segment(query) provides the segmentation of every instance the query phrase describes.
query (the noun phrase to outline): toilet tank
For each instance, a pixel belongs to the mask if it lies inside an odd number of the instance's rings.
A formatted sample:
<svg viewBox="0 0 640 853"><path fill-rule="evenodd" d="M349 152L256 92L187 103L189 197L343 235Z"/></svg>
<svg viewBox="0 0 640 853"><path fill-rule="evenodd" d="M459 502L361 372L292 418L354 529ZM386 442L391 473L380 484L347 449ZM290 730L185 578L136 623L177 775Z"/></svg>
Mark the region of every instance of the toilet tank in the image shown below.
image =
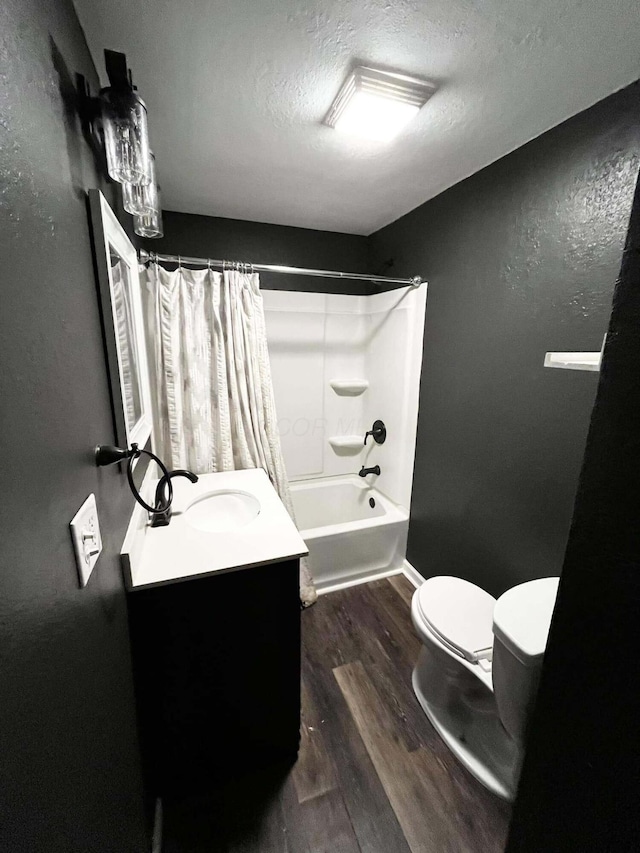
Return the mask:
<svg viewBox="0 0 640 853"><path fill-rule="evenodd" d="M524 742L527 724L536 697L541 667L557 593L559 579L555 577L539 579L521 584L507 591L497 600L493 616L493 629L494 637L492 670L494 693L501 722L511 737L520 745Z"/></svg>

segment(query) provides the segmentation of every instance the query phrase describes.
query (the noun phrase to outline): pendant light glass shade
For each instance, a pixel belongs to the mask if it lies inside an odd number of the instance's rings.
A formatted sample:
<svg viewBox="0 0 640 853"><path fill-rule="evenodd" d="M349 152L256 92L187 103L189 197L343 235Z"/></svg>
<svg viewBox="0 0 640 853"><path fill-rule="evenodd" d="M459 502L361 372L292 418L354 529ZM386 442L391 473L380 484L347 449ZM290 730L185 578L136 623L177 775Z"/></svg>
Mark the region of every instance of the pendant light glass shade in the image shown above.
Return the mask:
<svg viewBox="0 0 640 853"><path fill-rule="evenodd" d="M156 180L155 159L153 153L150 153L151 165L151 181L145 185L139 185L128 183L123 183L122 188L124 209L130 214L138 216L143 216L148 215L159 209L158 189Z"/></svg>
<svg viewBox="0 0 640 853"><path fill-rule="evenodd" d="M150 238L159 238L163 236L163 227L160 194L160 188L157 187L156 195L157 199L157 209L145 215L134 215L134 230L137 235Z"/></svg>
<svg viewBox="0 0 640 853"><path fill-rule="evenodd" d="M163 228L161 211L155 211L150 214L143 216L134 216L134 230L137 235L150 238L159 238L163 236Z"/></svg>
<svg viewBox="0 0 640 853"><path fill-rule="evenodd" d="M100 94L102 109L102 122L104 134L108 173L115 181L137 185L147 185L152 179L151 155L149 144L146 107L144 103L131 88L119 88L109 87L102 90Z"/></svg>

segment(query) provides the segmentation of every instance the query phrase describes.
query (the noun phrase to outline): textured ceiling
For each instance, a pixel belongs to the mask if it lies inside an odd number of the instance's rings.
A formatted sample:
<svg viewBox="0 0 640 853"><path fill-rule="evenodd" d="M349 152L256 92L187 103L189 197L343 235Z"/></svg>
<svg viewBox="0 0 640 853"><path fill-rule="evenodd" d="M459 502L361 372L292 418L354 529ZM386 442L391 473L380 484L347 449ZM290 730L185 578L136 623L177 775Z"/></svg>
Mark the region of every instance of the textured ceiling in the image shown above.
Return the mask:
<svg viewBox="0 0 640 853"><path fill-rule="evenodd" d="M640 14L637 0L293 0L74 0L100 73L104 72L103 47L126 51L139 90L149 107L151 133L166 209L363 234L371 233L489 163L640 76ZM346 137L320 123L352 64L372 64L427 78L440 85L437 92L395 142L384 144Z"/></svg>

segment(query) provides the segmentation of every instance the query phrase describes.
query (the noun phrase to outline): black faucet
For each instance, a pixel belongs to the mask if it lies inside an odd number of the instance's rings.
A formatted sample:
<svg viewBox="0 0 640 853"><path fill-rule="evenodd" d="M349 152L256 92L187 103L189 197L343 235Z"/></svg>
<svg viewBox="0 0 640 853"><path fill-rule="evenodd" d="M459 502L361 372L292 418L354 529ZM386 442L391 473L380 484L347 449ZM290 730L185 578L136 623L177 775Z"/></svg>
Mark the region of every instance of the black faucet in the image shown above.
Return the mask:
<svg viewBox="0 0 640 853"><path fill-rule="evenodd" d="M381 471L380 466L376 464L376 466L368 468L362 467L359 472L359 476L363 478L370 474L380 475Z"/></svg>
<svg viewBox="0 0 640 853"><path fill-rule="evenodd" d="M185 469L176 469L162 476L158 482L155 495L154 506L155 510L151 518L151 527L167 526L170 522L172 514L171 506L166 496L166 489L169 479L180 476L185 477L193 483L198 481L197 475Z"/></svg>

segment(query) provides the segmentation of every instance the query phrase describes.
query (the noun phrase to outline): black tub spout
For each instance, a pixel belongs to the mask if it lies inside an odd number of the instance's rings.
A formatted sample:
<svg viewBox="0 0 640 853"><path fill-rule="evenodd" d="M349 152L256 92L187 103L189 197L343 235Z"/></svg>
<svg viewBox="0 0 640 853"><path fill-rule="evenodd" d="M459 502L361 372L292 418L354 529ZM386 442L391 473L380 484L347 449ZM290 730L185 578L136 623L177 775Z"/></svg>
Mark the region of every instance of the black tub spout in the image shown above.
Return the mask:
<svg viewBox="0 0 640 853"><path fill-rule="evenodd" d="M380 466L376 464L376 466L368 468L362 467L359 472L359 476L363 478L370 474L380 475L381 471Z"/></svg>

